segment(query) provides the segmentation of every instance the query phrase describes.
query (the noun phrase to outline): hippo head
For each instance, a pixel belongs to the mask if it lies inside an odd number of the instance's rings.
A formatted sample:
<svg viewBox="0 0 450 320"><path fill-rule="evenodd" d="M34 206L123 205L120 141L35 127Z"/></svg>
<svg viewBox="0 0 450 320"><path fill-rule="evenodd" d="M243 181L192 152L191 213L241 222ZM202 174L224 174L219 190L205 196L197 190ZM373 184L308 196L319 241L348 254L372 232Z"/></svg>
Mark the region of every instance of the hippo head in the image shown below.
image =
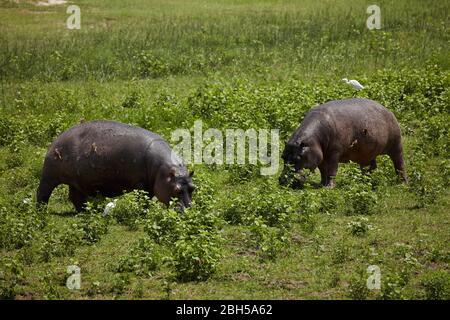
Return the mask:
<svg viewBox="0 0 450 320"><path fill-rule="evenodd" d="M313 169L317 167L321 160L322 156L322 152L315 144L306 142L299 142L293 143L288 141L285 146L282 156L284 163L284 168L282 173L279 179L280 184L287 185L291 183L292 179L292 170L296 173L301 173L305 168L309 169ZM303 185L305 179L303 176L299 179L293 185L294 187Z"/></svg>
<svg viewBox="0 0 450 320"><path fill-rule="evenodd" d="M154 192L156 197L163 203L168 204L172 198L177 198L179 201L180 210L191 207L192 198L192 194L195 189L195 187L192 181L193 172L188 172L185 168L175 167L162 168L162 169L159 173L155 185Z"/></svg>

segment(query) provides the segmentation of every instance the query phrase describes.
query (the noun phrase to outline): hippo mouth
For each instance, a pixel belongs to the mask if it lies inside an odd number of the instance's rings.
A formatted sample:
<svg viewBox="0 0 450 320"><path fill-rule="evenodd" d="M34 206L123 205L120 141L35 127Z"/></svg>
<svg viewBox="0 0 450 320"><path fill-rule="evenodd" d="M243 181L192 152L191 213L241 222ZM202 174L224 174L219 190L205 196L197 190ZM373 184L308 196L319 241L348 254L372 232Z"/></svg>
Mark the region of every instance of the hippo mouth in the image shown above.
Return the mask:
<svg viewBox="0 0 450 320"><path fill-rule="evenodd" d="M281 185L288 186L295 189L298 188L302 188L306 180L306 174L303 169L300 166L294 165L294 167L290 166L285 167L285 168L279 178L279 182Z"/></svg>
<svg viewBox="0 0 450 320"><path fill-rule="evenodd" d="M181 211L182 211L185 209L190 208L192 205L192 201L190 195L189 195L185 192L179 197L178 206Z"/></svg>
<svg viewBox="0 0 450 320"><path fill-rule="evenodd" d="M298 162L296 162L294 166L294 169L295 173L300 173L298 174L302 173L303 169L300 163Z"/></svg>
<svg viewBox="0 0 450 320"><path fill-rule="evenodd" d="M179 202L178 209L182 211L184 211L186 209L190 208L192 206L191 203L188 203L186 204L182 202Z"/></svg>

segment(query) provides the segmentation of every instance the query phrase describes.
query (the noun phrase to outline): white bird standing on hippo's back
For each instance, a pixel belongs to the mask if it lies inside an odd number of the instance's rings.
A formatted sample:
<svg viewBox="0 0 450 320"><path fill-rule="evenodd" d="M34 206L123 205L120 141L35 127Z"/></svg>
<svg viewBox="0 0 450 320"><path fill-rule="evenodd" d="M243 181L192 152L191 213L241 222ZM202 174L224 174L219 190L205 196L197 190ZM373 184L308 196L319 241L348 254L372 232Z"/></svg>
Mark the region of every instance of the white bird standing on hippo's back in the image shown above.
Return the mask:
<svg viewBox="0 0 450 320"><path fill-rule="evenodd" d="M348 80L347 78L343 78L342 81L346 82L347 84L351 86L356 90L358 91L364 89L364 85L363 87L357 80Z"/></svg>

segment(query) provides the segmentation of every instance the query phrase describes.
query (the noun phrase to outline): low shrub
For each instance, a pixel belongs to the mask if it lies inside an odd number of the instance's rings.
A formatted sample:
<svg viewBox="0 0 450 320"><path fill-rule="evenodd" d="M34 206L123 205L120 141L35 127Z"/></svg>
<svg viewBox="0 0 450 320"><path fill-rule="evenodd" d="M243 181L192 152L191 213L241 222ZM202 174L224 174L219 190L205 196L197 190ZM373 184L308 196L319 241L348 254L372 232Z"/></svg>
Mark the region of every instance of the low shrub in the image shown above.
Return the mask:
<svg viewBox="0 0 450 320"><path fill-rule="evenodd" d="M159 247L153 243L150 239L146 238L140 238L131 249L129 253L125 256L120 259L117 266L116 271L120 273L127 272L131 272L139 276L151 276L153 272L157 270L160 266L162 260L162 256Z"/></svg>
<svg viewBox="0 0 450 320"><path fill-rule="evenodd" d="M21 285L22 285L25 277L24 272L23 265L16 259L9 257L3 257L0 260L0 299L14 299L17 294L19 293Z"/></svg>
<svg viewBox="0 0 450 320"><path fill-rule="evenodd" d="M366 235L369 231L373 229L372 225L367 222L369 222L368 218L364 217L362 217L357 220L353 221L350 221L347 225L347 229L350 234L354 236L362 236Z"/></svg>
<svg viewBox="0 0 450 320"><path fill-rule="evenodd" d="M146 192L139 190L134 190L134 191L127 193L119 198L115 201L115 206L112 210L112 214L118 223L127 226L131 230L138 230L138 219L145 216L147 212L147 206L150 200Z"/></svg>
<svg viewBox="0 0 450 320"><path fill-rule="evenodd" d="M170 252L171 260L171 264L175 270L176 278L181 281L198 281L207 279L211 274L215 272L221 253L221 249L222 237L219 231L222 225L222 221L217 214L200 207L198 208L194 206L181 212L174 210L174 203L170 208L165 208L158 202L152 201L148 210L148 214L144 220L144 230L153 241L164 246Z"/></svg>
<svg viewBox="0 0 450 320"><path fill-rule="evenodd" d="M388 273L390 274L383 275L380 296L381 299L386 300L402 300L406 298L405 293L405 287L406 283L403 277L396 273Z"/></svg>
<svg viewBox="0 0 450 320"><path fill-rule="evenodd" d="M241 224L248 225L252 224L255 218L262 217L269 226L288 226L294 214L298 212L298 204L284 191L279 188L271 181L265 181L260 188L253 188L230 199L230 203L223 212L223 216L226 221L232 224Z"/></svg>
<svg viewBox="0 0 450 320"><path fill-rule="evenodd" d="M431 300L450 300L450 272L443 270L437 270L435 271L431 271L424 275L421 280L420 283L425 292L425 298Z"/></svg>
<svg viewBox="0 0 450 320"><path fill-rule="evenodd" d="M88 209L86 213L80 214L77 215L78 224L81 229L83 233L82 239L88 244L92 244L98 242L104 234L108 233L109 223L108 219L101 214L95 213Z"/></svg>
<svg viewBox="0 0 450 320"><path fill-rule="evenodd" d="M179 237L182 232L181 228L181 220L180 213L173 209L174 208L165 209L162 204L152 201L150 206L148 212L146 219L144 219L144 230L152 240L159 244L166 245L170 245L174 243Z"/></svg>
<svg viewBox="0 0 450 320"><path fill-rule="evenodd" d="M355 274L349 281L348 294L349 298L353 299L354 300L363 300L367 299L370 291L369 290L367 286L367 279L368 277L366 272L360 271Z"/></svg>
<svg viewBox="0 0 450 320"><path fill-rule="evenodd" d="M84 243L83 238L85 234L80 226L75 221L62 227L58 227L55 223L49 223L47 227L42 232L38 240L40 256L42 261L46 262L50 261L54 257L72 256L74 253L77 247Z"/></svg>
<svg viewBox="0 0 450 320"><path fill-rule="evenodd" d="M222 257L220 245L222 239L220 235L212 230L203 229L194 234L187 235L182 237L174 244L173 261L177 279L181 281L200 281L205 280L211 276L216 271L217 265L221 257Z"/></svg>
<svg viewBox="0 0 450 320"><path fill-rule="evenodd" d="M431 176L427 177L425 175L425 171L419 166L415 167L412 167L409 176L409 191L414 194L417 200L417 206L420 208L426 207L434 203L437 199L439 195L443 190L441 182L436 178Z"/></svg>
<svg viewBox="0 0 450 320"><path fill-rule="evenodd" d="M37 210L33 208L31 203L22 204L15 208L10 205L7 205L0 203L0 248L11 250L14 249L18 249L30 243L37 237L37 233L45 226L47 222L45 212Z"/></svg>
<svg viewBox="0 0 450 320"><path fill-rule="evenodd" d="M134 59L137 60L137 70L139 74L142 78L156 78L164 76L168 74L170 70L168 64L162 60L148 52L144 51L141 51L134 56Z"/></svg>
<svg viewBox="0 0 450 320"><path fill-rule="evenodd" d="M289 244L290 237L287 229L280 227L272 227L265 223L265 220L261 217L257 217L254 221L250 227L252 234L254 243L259 251L260 257L263 260L275 260L279 255L285 251Z"/></svg>

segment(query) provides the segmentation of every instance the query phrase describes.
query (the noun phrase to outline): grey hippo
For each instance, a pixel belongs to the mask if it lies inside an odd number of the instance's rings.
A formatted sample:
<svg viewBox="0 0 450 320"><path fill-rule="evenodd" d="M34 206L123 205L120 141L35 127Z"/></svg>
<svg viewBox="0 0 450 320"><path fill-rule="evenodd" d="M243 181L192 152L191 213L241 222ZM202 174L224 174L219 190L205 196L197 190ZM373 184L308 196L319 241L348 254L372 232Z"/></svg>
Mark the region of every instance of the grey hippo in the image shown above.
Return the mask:
<svg viewBox="0 0 450 320"><path fill-rule="evenodd" d="M78 212L82 210L88 198L99 194L109 197L114 197L126 192L137 189L144 190L167 205L172 198L178 198L182 208L191 206L192 194L195 188L192 181L192 175L177 155L173 153L169 145L161 136L139 127L112 121L99 120L79 124L62 133L50 146L46 155L41 178L37 193L37 204L44 204L48 202L54 188L61 184L69 185L69 197Z"/></svg>
<svg viewBox="0 0 450 320"><path fill-rule="evenodd" d="M321 175L321 185L334 187L334 180L338 170L338 164L352 161L358 163L363 168L369 166L369 170L373 170L377 167L376 156L386 154L391 158L396 171L402 181L407 181L404 163L400 127L394 114L382 105L372 100L359 98L331 101L313 108L308 112L298 128L286 143L282 156L285 166L282 174L279 179L281 184L288 184L286 176L292 166L296 172L301 172L305 169L312 169L319 168ZM301 187L304 182L304 177L295 185Z"/></svg>

